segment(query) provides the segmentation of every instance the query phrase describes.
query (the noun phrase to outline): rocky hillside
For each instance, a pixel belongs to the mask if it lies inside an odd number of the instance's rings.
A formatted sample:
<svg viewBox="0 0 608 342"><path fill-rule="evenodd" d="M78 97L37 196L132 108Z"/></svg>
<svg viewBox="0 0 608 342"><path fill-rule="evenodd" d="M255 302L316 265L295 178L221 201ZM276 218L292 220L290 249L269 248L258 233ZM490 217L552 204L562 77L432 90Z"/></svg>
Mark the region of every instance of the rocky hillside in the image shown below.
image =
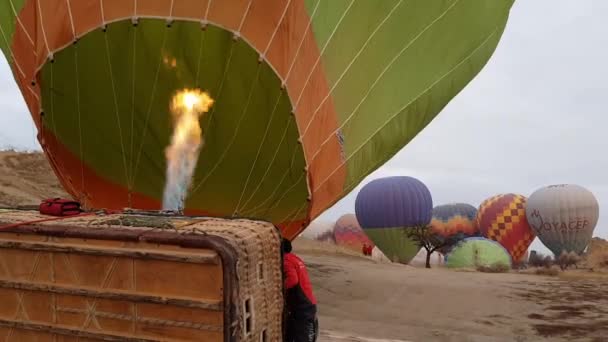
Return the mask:
<svg viewBox="0 0 608 342"><path fill-rule="evenodd" d="M38 152L29 153L10 151L0 151L0 206L10 206L38 204L42 198L61 197L69 196L63 190L43 154Z"/></svg>
<svg viewBox="0 0 608 342"><path fill-rule="evenodd" d="M595 269L599 269L601 268L608 269L608 241L597 237L592 239L592 240L588 248L587 257L587 262L589 266Z"/></svg>

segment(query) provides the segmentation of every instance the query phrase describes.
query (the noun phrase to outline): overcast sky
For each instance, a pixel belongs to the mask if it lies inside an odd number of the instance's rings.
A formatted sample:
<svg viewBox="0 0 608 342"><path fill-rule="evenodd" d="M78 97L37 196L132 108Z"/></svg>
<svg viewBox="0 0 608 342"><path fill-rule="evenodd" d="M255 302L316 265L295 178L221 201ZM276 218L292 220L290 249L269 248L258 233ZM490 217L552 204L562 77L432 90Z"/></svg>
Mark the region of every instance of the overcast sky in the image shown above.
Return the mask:
<svg viewBox="0 0 608 342"><path fill-rule="evenodd" d="M582 185L594 192L601 205L608 202L608 137L604 134L608 125L608 28L604 23L608 15L608 0L518 0L513 7L508 25L496 52L484 69L437 117L430 125L388 163L367 178L363 184L374 178L392 175L411 175L425 182L432 192L434 203L465 202L477 205L486 198L499 193L512 192L528 196L541 186L557 183L574 183ZM0 57L0 145L28 149L38 148L31 120L5 60ZM353 212L356 190L323 215L319 220L334 220L345 213ZM608 238L608 211L602 209L596 235ZM543 249L537 239L532 247Z"/></svg>

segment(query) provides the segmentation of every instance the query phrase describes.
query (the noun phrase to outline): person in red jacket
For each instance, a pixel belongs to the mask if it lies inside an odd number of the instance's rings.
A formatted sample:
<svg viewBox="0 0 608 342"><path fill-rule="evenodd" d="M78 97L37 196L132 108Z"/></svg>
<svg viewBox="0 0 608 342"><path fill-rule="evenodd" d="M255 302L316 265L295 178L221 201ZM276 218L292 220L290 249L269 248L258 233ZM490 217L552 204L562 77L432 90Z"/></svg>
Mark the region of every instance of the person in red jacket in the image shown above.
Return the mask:
<svg viewBox="0 0 608 342"><path fill-rule="evenodd" d="M318 331L318 323L316 315L317 311L316 306L316 299L313 294L312 287L305 264L299 257L292 253L291 241L284 239L282 245L283 256L284 282L284 286L286 291L285 300L287 313L286 336L286 342L316 342Z"/></svg>

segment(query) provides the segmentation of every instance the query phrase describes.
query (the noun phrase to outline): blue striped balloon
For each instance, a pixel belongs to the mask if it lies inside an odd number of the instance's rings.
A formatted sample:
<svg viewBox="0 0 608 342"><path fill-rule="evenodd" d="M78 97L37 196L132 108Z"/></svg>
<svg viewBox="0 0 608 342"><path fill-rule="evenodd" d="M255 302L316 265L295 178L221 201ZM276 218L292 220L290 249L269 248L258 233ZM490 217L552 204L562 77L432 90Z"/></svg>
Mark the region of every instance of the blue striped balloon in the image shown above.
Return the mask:
<svg viewBox="0 0 608 342"><path fill-rule="evenodd" d="M362 227L367 228L402 227L410 227L430 224L433 206L431 194L427 187L419 180L409 176L397 176L373 180L362 188L357 197L355 205L357 218Z"/></svg>
<svg viewBox="0 0 608 342"><path fill-rule="evenodd" d="M402 176L377 179L364 186L358 194L355 205L357 219L365 232L381 251L393 261L408 264L421 248L407 236L406 231L409 227L427 225L431 222L432 210L432 198L429 190L424 184L415 178Z"/></svg>

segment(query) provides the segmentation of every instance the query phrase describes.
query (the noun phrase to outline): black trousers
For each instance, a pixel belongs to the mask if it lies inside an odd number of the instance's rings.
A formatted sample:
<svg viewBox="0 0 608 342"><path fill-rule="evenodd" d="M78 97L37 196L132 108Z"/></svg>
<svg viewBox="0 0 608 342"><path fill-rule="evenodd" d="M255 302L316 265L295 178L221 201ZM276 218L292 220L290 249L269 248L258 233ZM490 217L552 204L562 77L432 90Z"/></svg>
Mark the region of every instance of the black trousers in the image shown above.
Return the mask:
<svg viewBox="0 0 608 342"><path fill-rule="evenodd" d="M316 342L318 334L318 321L316 317L303 318L299 318L292 316L287 317L286 336L285 342Z"/></svg>

